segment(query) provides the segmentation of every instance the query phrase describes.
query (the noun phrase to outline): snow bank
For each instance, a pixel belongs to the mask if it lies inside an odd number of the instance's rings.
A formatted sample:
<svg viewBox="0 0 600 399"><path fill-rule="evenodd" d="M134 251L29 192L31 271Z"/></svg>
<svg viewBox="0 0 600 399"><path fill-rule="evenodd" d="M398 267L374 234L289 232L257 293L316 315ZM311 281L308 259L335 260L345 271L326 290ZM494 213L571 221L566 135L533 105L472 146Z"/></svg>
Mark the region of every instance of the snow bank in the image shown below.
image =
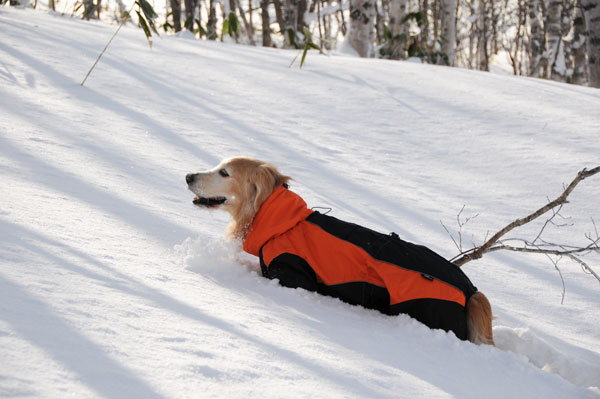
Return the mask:
<svg viewBox="0 0 600 399"><path fill-rule="evenodd" d="M520 355L544 371L557 374L573 384L600 392L600 357L592 356L588 353L582 358L572 351L567 354L562 352L527 328L511 328L503 326L498 326L493 329L497 348L512 352Z"/></svg>
<svg viewBox="0 0 600 399"><path fill-rule="evenodd" d="M202 236L194 239L188 238L180 245L175 246L175 253L182 257L182 262L188 270L217 278L222 278L236 280L247 276L249 270L260 274L260 266L256 258L242 251L241 243L231 241L213 236Z"/></svg>

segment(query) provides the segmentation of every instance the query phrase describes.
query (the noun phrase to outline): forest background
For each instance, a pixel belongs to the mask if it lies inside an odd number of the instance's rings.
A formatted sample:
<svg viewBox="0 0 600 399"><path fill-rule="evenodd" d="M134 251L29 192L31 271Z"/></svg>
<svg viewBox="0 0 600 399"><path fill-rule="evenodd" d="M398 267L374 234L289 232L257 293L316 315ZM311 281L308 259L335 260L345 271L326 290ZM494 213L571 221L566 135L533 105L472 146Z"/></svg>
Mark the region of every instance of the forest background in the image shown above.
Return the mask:
<svg viewBox="0 0 600 399"><path fill-rule="evenodd" d="M141 1L152 6L147 25L141 13L133 12L134 6L122 0L48 0L47 7L52 10L86 19L112 20L118 23L135 23L146 29L147 35L188 31L205 40L232 40L238 43L258 46L352 52L360 56L399 60L409 59L420 62L486 71L493 69L514 74L596 87L600 87L600 0L341 0L165 0ZM38 0L0 0L15 6L39 7Z"/></svg>

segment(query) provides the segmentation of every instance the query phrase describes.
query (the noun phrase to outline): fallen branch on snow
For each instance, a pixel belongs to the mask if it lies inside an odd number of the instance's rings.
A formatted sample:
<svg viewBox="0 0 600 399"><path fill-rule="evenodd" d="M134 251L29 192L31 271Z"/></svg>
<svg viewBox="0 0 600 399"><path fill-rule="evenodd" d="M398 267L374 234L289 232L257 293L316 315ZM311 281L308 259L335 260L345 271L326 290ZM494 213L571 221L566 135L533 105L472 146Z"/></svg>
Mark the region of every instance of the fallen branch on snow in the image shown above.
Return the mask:
<svg viewBox="0 0 600 399"><path fill-rule="evenodd" d="M595 238L589 234L585 234L590 243L586 246L578 247L551 243L544 241L541 237L546 227L550 224L560 227L565 225L559 225L554 222L555 217L561 217L560 212L564 204L568 203L568 197L578 184L585 179L600 172L600 165L590 170L586 169L581 170L572 181L557 198L525 217L514 220L496 233L482 244L467 250L462 250L462 227L478 215L468 218L462 221L460 216L464 209L463 207L457 217L459 228L458 243L442 222L444 228L452 238L460 253L449 261L461 266L472 260L480 259L484 254L501 250L520 252L543 254L547 256L567 257L580 264L584 271L592 275L600 282L600 276L584 261L579 257L590 252L600 253L600 237L593 218L592 223L595 230ZM550 211L554 212L552 216L545 222L535 239L530 241L516 238L502 239L507 233L536 219ZM550 258L559 272L558 262ZM515 242L521 242L519 246L511 245Z"/></svg>

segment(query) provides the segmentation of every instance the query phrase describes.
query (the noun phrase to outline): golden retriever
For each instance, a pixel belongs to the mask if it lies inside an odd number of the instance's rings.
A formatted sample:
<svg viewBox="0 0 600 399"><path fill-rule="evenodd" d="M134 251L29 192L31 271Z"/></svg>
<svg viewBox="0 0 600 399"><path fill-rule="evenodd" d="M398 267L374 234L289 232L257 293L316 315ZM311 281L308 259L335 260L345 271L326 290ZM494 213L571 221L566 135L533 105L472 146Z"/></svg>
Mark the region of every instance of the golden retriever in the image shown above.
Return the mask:
<svg viewBox="0 0 600 399"><path fill-rule="evenodd" d="M189 189L196 195L192 203L200 207L225 210L230 214L232 219L228 229L228 234L235 239L245 241L251 229L256 228L255 217L267 199L279 189L285 187L291 178L280 173L274 165L248 157L234 157L221 162L217 167L204 172L188 174L186 180ZM492 313L490 304L485 295L473 287L473 292L467 296L461 314L463 318L466 331L463 338L477 344L494 344L492 332ZM282 285L307 288L340 298L350 303L376 308L381 310L381 306L371 306L337 293L330 294L327 288L321 290L314 287L323 287L324 278L314 271L322 270L323 265L313 264L302 259L286 257L304 267L301 278L308 283L290 284L283 284L285 274L268 275L261 247L259 253L264 276L271 278L279 278ZM425 286L435 278L425 273L421 273ZM454 328L438 327L429 327L455 331ZM458 268L448 262L448 268ZM380 284L373 285L381 292ZM270 216L262 215L261 220ZM304 257L313 259L310 255ZM400 313L410 313L401 310ZM296 253L293 248L290 252Z"/></svg>

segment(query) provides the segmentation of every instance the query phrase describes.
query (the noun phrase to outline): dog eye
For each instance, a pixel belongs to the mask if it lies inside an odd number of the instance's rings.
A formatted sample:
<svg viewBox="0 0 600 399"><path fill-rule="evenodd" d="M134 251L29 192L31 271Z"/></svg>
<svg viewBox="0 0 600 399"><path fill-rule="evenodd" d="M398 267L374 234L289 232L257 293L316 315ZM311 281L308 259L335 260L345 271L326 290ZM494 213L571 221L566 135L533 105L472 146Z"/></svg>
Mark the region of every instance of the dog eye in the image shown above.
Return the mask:
<svg viewBox="0 0 600 399"><path fill-rule="evenodd" d="M219 169L219 174L223 177L228 177L230 176L226 169L221 169L220 171Z"/></svg>

